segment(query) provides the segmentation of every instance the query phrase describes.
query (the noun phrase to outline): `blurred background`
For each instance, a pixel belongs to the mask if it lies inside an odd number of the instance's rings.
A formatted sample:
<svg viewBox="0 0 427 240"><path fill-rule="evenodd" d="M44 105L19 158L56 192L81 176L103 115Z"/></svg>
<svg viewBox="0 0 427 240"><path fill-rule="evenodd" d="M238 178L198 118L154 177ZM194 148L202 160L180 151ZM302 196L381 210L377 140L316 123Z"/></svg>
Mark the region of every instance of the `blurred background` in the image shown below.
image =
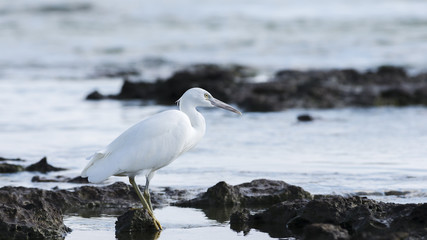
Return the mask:
<svg viewBox="0 0 427 240"><path fill-rule="evenodd" d="M299 70L352 68L363 72L384 65L401 66L411 75L427 72L427 0L322 0L201 0L122 0L0 0L0 157L24 158L26 166L46 156L51 165L67 168L61 175L75 178L86 164L85 158L106 145L131 125L152 114L177 107L129 101L104 100L95 102L84 100L87 94L96 89L106 94L118 93L124 79L119 76L106 77L102 72L112 69L136 69L144 81L154 82L157 78L170 76L176 70L196 63L239 64L256 69L256 81L265 81L277 71L285 69ZM207 121L206 136L199 146L159 172L152 180L153 190L168 186L200 192L220 181L237 184L259 178L277 179L300 186L314 194L362 195L382 201L406 203L427 201L427 141L426 106L390 107L319 109L293 109L264 113L245 113L240 119L227 112L202 110ZM167 228L163 237L193 239L202 229L221 239L233 239L235 235L226 224L209 219L199 210L166 208L156 213ZM75 230L66 239L80 239L95 235L114 240L114 216L102 215L87 219L76 216L66 216L66 225ZM56 187L68 189L77 185L69 183L39 183L30 181L35 173L0 174L0 186L12 185L50 189ZM309 112L316 120L308 123L297 122L296 115ZM192 228L193 219L186 221L171 217L187 215L199 220L196 228ZM253 231L247 239L265 239L268 235ZM112 177L105 184L127 179ZM391 190L403 193L399 195L385 195ZM58 173L48 173L43 177L54 178ZM144 183L143 177L136 182Z"/></svg>
<svg viewBox="0 0 427 240"><path fill-rule="evenodd" d="M41 70L32 76L44 76L51 73L55 76L74 77L101 64L146 64L160 61L170 61L178 63L239 63L266 69L356 68L361 70L384 65L399 65L413 71L425 70L427 59L426 2L421 0L382 0L374 2L366 0L349 1L345 0L304 1L284 0L232 0L206 0L202 1L180 0L139 1L133 0L116 1L110 0L37 0L19 0L15 1L2 1L0 5L0 70L3 77L17 76L17 72Z"/></svg>

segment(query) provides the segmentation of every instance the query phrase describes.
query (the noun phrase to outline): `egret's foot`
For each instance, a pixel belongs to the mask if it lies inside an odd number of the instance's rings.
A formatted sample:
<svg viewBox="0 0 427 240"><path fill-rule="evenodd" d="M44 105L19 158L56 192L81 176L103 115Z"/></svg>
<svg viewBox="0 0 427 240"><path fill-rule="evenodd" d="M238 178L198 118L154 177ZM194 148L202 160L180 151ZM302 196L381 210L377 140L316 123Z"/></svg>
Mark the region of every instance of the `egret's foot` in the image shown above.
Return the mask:
<svg viewBox="0 0 427 240"><path fill-rule="evenodd" d="M147 212L153 220L154 225L158 231L161 231L163 229L160 223L155 217L153 212L143 207L133 207L129 209L132 210L146 210Z"/></svg>
<svg viewBox="0 0 427 240"><path fill-rule="evenodd" d="M154 223L156 227L156 228L158 231L162 231L163 229L163 228L158 220L154 218L153 221L154 219Z"/></svg>

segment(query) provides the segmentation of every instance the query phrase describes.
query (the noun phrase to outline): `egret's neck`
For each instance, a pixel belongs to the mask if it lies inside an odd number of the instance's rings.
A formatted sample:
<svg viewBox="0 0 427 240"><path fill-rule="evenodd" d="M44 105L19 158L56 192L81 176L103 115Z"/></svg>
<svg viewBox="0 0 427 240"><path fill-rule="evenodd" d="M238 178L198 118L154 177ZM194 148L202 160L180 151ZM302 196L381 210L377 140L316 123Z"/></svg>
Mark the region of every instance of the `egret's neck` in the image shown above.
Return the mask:
<svg viewBox="0 0 427 240"><path fill-rule="evenodd" d="M202 137L203 136L205 132L206 126L205 120L201 113L198 112L195 106L188 104L185 102L180 102L180 106L179 104L180 111L184 112L189 118L192 126L197 132L197 133L201 135L200 137Z"/></svg>

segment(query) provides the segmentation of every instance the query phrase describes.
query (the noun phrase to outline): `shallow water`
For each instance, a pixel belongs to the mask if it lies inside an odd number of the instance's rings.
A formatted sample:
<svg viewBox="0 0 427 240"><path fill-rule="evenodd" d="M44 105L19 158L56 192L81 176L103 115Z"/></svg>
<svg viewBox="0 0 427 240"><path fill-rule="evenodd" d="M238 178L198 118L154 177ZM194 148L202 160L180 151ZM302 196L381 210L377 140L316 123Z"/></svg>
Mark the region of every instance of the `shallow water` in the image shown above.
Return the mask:
<svg viewBox="0 0 427 240"><path fill-rule="evenodd" d="M110 67L133 67L142 71L142 78L151 81L189 63L236 63L253 65L267 75L279 69L334 68L350 67L363 70L386 64L403 66L414 73L427 70L427 30L427 1L413 0L348 1L336 0L314 1L206 0L202 4L194 0L129 1L97 0L87 1L19 0L0 5L0 156L27 158L29 165L46 155L52 165L68 168L65 172L45 174L49 179L59 175L76 177L87 162L84 158L106 145L131 125L152 114L176 107L145 104L136 101L122 102L112 101L90 102L83 99L92 90L97 89L105 94L118 92L122 82L117 79L98 79L96 71ZM161 187L169 186L197 193L221 181L237 184L260 178L278 179L300 186L314 194L335 194L350 195L362 191L375 200L404 203L427 202L427 138L427 107L391 108L312 110L293 109L274 113L246 113L241 117L219 110L201 109L207 121L207 135L196 148L156 174L151 184L153 191L161 191ZM165 227L159 239L198 239L202 236L209 239L267 239L267 234L252 229L247 236L231 231L226 221L209 218L203 211L190 208L165 207L154 211ZM65 223L74 230L65 239L114 239L114 225L117 215L97 215L90 217L65 215ZM56 187L67 189L80 185L68 183L31 183L34 173L0 174L0 186L12 185L50 189ZM312 123L297 123L296 115L307 112L317 118ZM410 191L405 196L385 196L384 192L390 190ZM105 184L127 179L112 177ZM144 178L137 178L137 183L144 184Z"/></svg>
<svg viewBox="0 0 427 240"><path fill-rule="evenodd" d="M329 110L301 110L295 109L273 113L245 113L242 117L220 110L201 109L207 121L207 135L197 147L157 173L151 186L168 186L182 188L205 188L223 180L232 184L237 184L257 178L280 179L303 187L313 193L327 193L348 194L360 191L371 192L383 192L389 190L410 190L413 197L402 201L419 201L426 197L427 164L426 159L427 126L424 121L427 116L427 108L420 107L402 108L337 109ZM72 177L77 176L86 162L85 157L106 145L128 127L146 117L160 111L177 107L171 106L142 105L138 102L103 101L99 102L84 101L84 97L90 89L101 86L103 92L117 92L121 82L112 80L104 81L46 81L0 81L3 93L0 97L0 108L6 113L0 120L1 137L0 152L3 157L20 157L35 162L45 155L53 165L70 169L60 174ZM2 185L10 184L51 188L57 183L29 183L33 173L20 173L1 176ZM317 118L313 123L297 123L296 115L307 112ZM127 180L115 177L105 183ZM74 186L65 183L63 187Z"/></svg>
<svg viewBox="0 0 427 240"><path fill-rule="evenodd" d="M366 192L370 198L383 201L406 203L427 202L427 150L424 145L427 140L427 107L408 107L404 108L380 108L358 109L352 108L325 110L305 110L295 109L272 113L244 113L242 117L220 110L201 109L207 121L207 132L201 143L193 150L185 154L170 165L158 171L151 184L153 191L161 191L161 187L167 186L199 192L221 181L237 184L260 178L276 179L300 186L313 194L353 194L357 192ZM85 101L84 97L92 88L99 88L104 92L117 92L121 81L111 80L83 81L64 80L22 81L0 81L0 88L3 93L0 97L0 108L4 114L0 119L0 157L19 157L30 160L24 164L31 164L46 155L52 165L70 169L59 173L48 173L45 177L63 176L76 177L86 163L85 157L106 145L129 126L154 113L177 107L169 106L143 105L139 102L102 101L98 102ZM201 233L223 239L233 239L243 234L231 231L227 223L209 219L200 210L165 207L155 211L166 229L161 235L161 239L194 239ZM65 216L66 224L74 230L66 239L78 239L101 235L107 239L113 239L115 216L104 215L93 218L85 218L78 216ZM4 174L0 176L0 184L50 189L56 186L67 189L79 185L68 183L31 183L32 173L24 172L16 174ZM308 112L317 119L310 123L298 123L295 118L299 114ZM389 190L410 191L406 196L385 196L384 192ZM245 239L265 239L266 234L252 230ZM104 183L109 184L115 181L126 181L126 178L112 177ZM144 184L144 178L137 178L137 183Z"/></svg>

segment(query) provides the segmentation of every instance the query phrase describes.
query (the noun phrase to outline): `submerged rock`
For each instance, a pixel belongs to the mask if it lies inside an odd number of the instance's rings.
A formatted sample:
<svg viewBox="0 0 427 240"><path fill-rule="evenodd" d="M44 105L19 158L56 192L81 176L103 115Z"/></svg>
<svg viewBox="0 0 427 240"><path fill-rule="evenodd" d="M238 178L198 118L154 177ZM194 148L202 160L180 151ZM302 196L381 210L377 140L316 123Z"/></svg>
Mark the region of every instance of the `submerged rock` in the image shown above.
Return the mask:
<svg viewBox="0 0 427 240"><path fill-rule="evenodd" d="M55 167L47 163L47 158L45 157L40 160L40 161L25 168L26 171L37 171L42 173L46 173L52 171L61 171L66 170L65 168L61 168Z"/></svg>
<svg viewBox="0 0 427 240"><path fill-rule="evenodd" d="M271 205L282 201L298 199L310 199L312 198L311 194L305 191L300 187L288 184L282 181L278 181L263 179L257 179L259 180L254 180L249 183L244 183L239 185L233 186L223 182L218 183L196 198L191 200L179 202L175 204L178 206L203 208L207 207L230 206L260 206Z"/></svg>

